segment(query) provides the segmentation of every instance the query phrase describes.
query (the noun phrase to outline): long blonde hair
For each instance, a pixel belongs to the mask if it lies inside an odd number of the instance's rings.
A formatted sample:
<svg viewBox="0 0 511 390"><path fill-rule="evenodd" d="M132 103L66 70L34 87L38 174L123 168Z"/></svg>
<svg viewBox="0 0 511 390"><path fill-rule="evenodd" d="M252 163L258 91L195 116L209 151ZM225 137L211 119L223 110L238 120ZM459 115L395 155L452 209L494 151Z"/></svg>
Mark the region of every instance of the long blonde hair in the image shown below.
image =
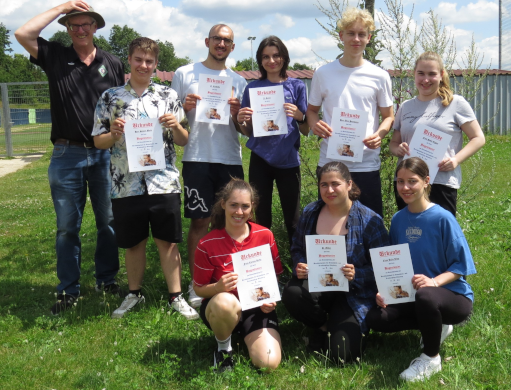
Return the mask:
<svg viewBox="0 0 511 390"><path fill-rule="evenodd" d="M450 86L450 82L448 73L445 68L442 59L438 53L430 51L428 51L421 54L417 59L415 63L414 72L415 73L419 61L435 61L438 63L441 74L442 72L442 77L439 88L438 93L442 100L442 106L448 106L452 102L453 98L453 92Z"/></svg>

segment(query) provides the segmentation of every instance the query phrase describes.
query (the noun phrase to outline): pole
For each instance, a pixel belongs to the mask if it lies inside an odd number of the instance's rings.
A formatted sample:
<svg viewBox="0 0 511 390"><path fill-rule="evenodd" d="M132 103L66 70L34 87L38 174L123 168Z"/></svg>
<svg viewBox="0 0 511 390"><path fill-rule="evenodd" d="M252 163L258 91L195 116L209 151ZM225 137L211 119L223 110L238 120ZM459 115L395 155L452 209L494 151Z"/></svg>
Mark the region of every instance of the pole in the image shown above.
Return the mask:
<svg viewBox="0 0 511 390"><path fill-rule="evenodd" d="M2 120L5 132L6 152L7 157L13 157L13 149L11 131L11 124L12 126L11 120L9 103L8 96L8 91L7 84L3 83L1 85L1 96L3 108L3 116Z"/></svg>
<svg viewBox="0 0 511 390"><path fill-rule="evenodd" d="M254 68L253 53L253 47L252 45L253 41L257 38L255 37L250 37L246 38L250 41L251 47L251 69L253 72Z"/></svg>

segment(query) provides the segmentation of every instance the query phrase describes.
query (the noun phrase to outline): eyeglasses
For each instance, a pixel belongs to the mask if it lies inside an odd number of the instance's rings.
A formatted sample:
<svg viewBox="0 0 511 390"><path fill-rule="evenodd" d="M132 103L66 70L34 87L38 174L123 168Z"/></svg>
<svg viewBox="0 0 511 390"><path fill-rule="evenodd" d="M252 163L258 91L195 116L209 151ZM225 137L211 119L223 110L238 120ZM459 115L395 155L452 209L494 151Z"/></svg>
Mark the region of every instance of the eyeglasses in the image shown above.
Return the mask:
<svg viewBox="0 0 511 390"><path fill-rule="evenodd" d="M214 43L215 44L219 44L223 41L226 46L229 46L233 44L233 40L227 38L223 38L218 36L211 36L213 37L209 37L209 39L212 39Z"/></svg>
<svg viewBox="0 0 511 390"><path fill-rule="evenodd" d="M91 28L91 26L96 22L94 21L90 23L80 24L82 25L75 24L71 24L68 26L71 31L75 32L79 31L79 30L81 27L84 32L89 32Z"/></svg>
<svg viewBox="0 0 511 390"><path fill-rule="evenodd" d="M267 55L263 55L262 57L262 61L269 61L271 57L272 60L273 59L274 62L276 62L280 61L282 57L281 56L280 54L276 54L272 56Z"/></svg>

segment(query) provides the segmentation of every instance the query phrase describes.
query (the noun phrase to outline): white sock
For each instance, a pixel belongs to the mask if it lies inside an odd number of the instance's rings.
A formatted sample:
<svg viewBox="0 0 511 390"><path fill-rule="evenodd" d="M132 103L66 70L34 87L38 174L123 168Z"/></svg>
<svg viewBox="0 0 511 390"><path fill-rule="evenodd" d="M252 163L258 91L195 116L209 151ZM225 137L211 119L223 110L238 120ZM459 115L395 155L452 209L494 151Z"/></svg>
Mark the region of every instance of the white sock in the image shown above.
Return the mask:
<svg viewBox="0 0 511 390"><path fill-rule="evenodd" d="M425 359L436 362L437 364L441 359L440 355L438 355L434 357L430 357L423 353L422 353L421 357L424 359Z"/></svg>
<svg viewBox="0 0 511 390"><path fill-rule="evenodd" d="M232 350L231 343L231 336L230 336L225 340L219 340L215 335L215 338L218 344L218 351L224 350L228 352Z"/></svg>

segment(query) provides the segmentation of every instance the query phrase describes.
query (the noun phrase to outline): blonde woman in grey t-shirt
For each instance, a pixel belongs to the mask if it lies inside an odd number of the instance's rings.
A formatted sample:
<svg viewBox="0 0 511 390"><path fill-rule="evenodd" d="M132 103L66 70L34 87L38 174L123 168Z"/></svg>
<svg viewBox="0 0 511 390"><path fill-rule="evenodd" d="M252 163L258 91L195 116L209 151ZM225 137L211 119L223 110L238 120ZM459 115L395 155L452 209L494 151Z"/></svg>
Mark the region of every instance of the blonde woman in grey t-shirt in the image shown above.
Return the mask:
<svg viewBox="0 0 511 390"><path fill-rule="evenodd" d="M403 103L396 114L394 125L394 132L390 144L390 152L399 158L398 165L405 155L410 155L409 144L416 129L423 126L427 126L444 132L452 136L449 146L444 158L439 164L439 170L432 186L430 200L446 209L456 216L456 207L457 191L461 183L461 169L460 164L478 151L485 143L485 137L470 105L462 96L454 95L450 87L449 76L444 67L441 57L436 52L425 52L418 57L415 64L414 75L418 96ZM399 209L403 209L406 205L395 191L397 204ZM463 132L468 137L469 141L463 148Z"/></svg>

